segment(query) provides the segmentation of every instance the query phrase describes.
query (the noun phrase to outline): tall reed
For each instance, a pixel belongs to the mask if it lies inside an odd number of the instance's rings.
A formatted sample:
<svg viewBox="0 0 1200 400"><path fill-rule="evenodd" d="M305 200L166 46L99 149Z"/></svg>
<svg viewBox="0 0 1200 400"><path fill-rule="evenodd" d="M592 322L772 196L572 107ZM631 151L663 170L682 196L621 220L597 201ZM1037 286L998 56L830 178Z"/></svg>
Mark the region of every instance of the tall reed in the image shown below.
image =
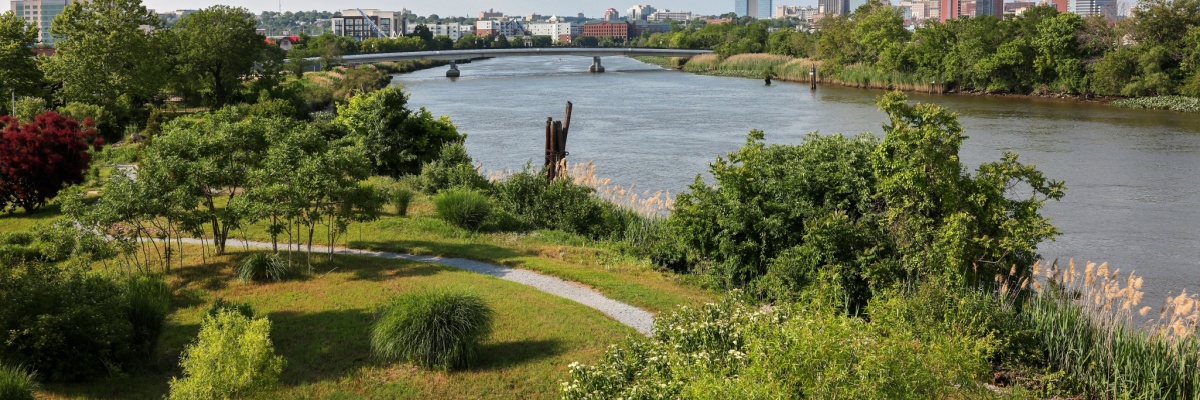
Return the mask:
<svg viewBox="0 0 1200 400"><path fill-rule="evenodd" d="M1088 263L1081 272L1072 260L1067 268L1062 268L1056 263L1045 269L1040 263L1033 266L1032 295L1026 303L1024 314L1033 327L1049 363L1073 377L1090 396L1105 398L1177 399L1200 399L1200 349L1196 334L1197 321L1200 316L1197 297L1184 292L1166 300L1157 317L1140 324L1135 322L1135 314L1146 317L1152 307L1140 307L1142 279L1131 273L1125 277L1105 264Z"/></svg>

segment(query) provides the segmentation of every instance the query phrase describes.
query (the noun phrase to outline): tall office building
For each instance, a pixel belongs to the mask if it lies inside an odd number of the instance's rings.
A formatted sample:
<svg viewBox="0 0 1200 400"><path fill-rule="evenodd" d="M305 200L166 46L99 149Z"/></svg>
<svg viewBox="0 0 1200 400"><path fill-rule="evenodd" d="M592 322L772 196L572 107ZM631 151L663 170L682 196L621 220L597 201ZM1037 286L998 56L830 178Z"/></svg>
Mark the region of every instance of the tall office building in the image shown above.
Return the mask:
<svg viewBox="0 0 1200 400"><path fill-rule="evenodd" d="M657 11L653 6L647 5L636 5L627 10L627 20L632 21L638 20L642 21L646 21L649 16Z"/></svg>
<svg viewBox="0 0 1200 400"><path fill-rule="evenodd" d="M772 0L735 0L735 12L739 17L746 16L763 19L771 18L773 11Z"/></svg>
<svg viewBox="0 0 1200 400"><path fill-rule="evenodd" d="M1085 17L1097 15L1102 15L1114 20L1117 16L1117 5L1115 0L1067 0L1068 11L1079 15Z"/></svg>
<svg viewBox="0 0 1200 400"><path fill-rule="evenodd" d="M975 17L987 15L1002 19L1004 18L1004 0L940 0L940 13L939 20L943 23L950 19L966 16Z"/></svg>
<svg viewBox="0 0 1200 400"><path fill-rule="evenodd" d="M56 40L50 35L50 30L53 19L58 15L62 13L66 6L74 2L71 0L17 0L11 2L12 10L16 17L24 19L28 24L35 25L39 30L39 43L46 44L53 44Z"/></svg>

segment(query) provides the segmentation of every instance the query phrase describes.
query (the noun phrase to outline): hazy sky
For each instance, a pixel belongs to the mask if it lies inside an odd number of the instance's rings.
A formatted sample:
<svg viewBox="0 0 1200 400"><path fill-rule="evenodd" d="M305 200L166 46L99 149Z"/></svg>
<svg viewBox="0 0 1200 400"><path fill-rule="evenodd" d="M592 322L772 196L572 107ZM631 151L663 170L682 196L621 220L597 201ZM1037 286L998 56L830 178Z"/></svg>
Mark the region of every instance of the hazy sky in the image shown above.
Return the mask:
<svg viewBox="0 0 1200 400"><path fill-rule="evenodd" d="M703 15L717 15L733 11L734 0L609 0L600 1L578 0L541 1L537 0L469 0L413 1L357 0L344 1L298 0L255 0L243 1L199 0L144 0L146 7L158 10L197 9L217 4L228 4L247 8L256 13L263 11L277 11L281 6L284 11L315 10L326 10L331 11L354 8L373 8L391 11L406 8L419 15L437 14L441 16L477 16L479 12L491 8L509 15L523 15L531 13L546 15L574 15L581 12L590 17L600 17L607 8L615 8L624 16L629 7L638 4L649 4L659 9L669 9L675 11L689 11ZM815 5L816 0L776 0L773 5Z"/></svg>

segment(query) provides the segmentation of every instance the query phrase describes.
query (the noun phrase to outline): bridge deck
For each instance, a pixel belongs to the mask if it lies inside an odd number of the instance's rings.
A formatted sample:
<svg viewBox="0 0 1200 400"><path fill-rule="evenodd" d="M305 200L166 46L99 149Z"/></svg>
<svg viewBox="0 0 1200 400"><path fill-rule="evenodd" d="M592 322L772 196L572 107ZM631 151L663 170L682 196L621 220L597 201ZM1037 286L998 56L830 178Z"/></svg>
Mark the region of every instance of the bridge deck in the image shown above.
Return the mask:
<svg viewBox="0 0 1200 400"><path fill-rule="evenodd" d="M488 57L518 57L541 56L588 56L592 57L637 56L690 57L713 53L709 50L690 50L639 48L521 48L517 49L494 49L435 51L366 54L343 56L342 59L349 63L367 63L393 61L428 60L441 60L445 61L470 59ZM319 58L309 58L310 61L315 61Z"/></svg>

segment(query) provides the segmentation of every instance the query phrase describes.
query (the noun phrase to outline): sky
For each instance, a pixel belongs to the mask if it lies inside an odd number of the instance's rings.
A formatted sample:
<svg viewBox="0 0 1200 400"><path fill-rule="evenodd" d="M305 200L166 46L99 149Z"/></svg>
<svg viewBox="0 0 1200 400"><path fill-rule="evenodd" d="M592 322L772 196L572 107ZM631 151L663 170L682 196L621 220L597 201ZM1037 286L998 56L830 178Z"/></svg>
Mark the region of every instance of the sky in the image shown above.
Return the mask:
<svg viewBox="0 0 1200 400"><path fill-rule="evenodd" d="M560 0L556 1L534 0L467 0L415 1L355 0L334 2L318 0L281 0L246 0L240 1L224 0L143 0L146 7L157 10L198 9L217 4L224 4L248 8L255 13L280 10L289 11L313 10L332 11L354 8L372 8L390 11L406 8L419 15L437 14L441 16L477 16L479 12L490 8L508 15L522 15L531 14L572 16L581 12L588 17L600 17L607 8L615 8L623 16L631 6L648 3L658 9L669 9L673 11L689 11L702 15L717 15L733 11L734 0L609 0L602 1L584 0ZM793 0L783 1L775 0L773 5L815 5L816 0Z"/></svg>

